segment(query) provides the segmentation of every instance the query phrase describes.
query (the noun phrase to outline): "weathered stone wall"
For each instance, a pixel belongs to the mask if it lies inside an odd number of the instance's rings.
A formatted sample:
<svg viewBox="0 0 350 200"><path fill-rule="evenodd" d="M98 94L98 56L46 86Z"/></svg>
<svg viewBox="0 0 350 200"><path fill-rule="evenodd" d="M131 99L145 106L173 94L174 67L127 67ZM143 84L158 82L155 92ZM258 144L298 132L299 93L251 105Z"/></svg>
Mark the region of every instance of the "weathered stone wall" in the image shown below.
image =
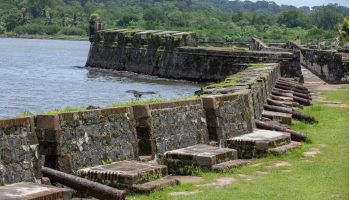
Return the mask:
<svg viewBox="0 0 350 200"><path fill-rule="evenodd" d="M75 172L76 170L84 167L97 165L112 161L132 159L136 159L138 155L138 147L135 126L135 122L131 108L112 108L110 109L94 110L90 111L71 113L65 113L54 115L41 115L37 116L37 133L40 143L40 152L46 156L46 164L51 167L67 172Z"/></svg>
<svg viewBox="0 0 350 200"><path fill-rule="evenodd" d="M315 74L325 81L331 83L344 83L348 82L348 73L349 69L348 54L344 53L339 53L335 51L328 50L324 50L310 49L303 47L294 43L288 43L288 47L295 50L296 52L300 53L300 60L301 64L310 70Z"/></svg>
<svg viewBox="0 0 350 200"><path fill-rule="evenodd" d="M13 183L24 181L34 182L36 179L41 177L41 158L38 151L38 141L35 133L34 128L33 118L29 117L21 118L8 119L0 120L0 185L8 184Z"/></svg>
<svg viewBox="0 0 350 200"><path fill-rule="evenodd" d="M122 29L120 30L106 30L98 32L91 46L86 66L98 68L104 68L118 70L122 70L159 76L163 77L196 81L222 81L226 76L245 70L244 63L266 63L277 62L281 64L281 72L282 76L295 77L301 77L301 71L299 59L299 54L295 54L288 52L252 51L237 49L229 47L197 47L197 39L195 34L182 32L171 31L143 31Z"/></svg>
<svg viewBox="0 0 350 200"><path fill-rule="evenodd" d="M250 90L243 90L227 95L222 95L206 97L203 98L203 101L206 112L206 116L208 125L208 130L210 139L216 141L225 140L232 137L245 134L251 132L255 126L254 125L254 118Z"/></svg>
<svg viewBox="0 0 350 200"><path fill-rule="evenodd" d="M245 70L227 78L225 82L234 82L234 85L209 87L210 89L203 91L208 94L216 94L216 95L203 98L204 108L205 106L209 135L211 140L217 140L226 139L251 132L255 126L254 119L260 119L263 110L263 106L273 85L280 76L280 71L279 64L275 63L276 64L265 64L257 66L250 66ZM228 94L226 95L217 95L219 94Z"/></svg>
<svg viewBox="0 0 350 200"><path fill-rule="evenodd" d="M139 155L161 155L167 151L198 144L205 144L212 140L220 142L232 137L252 132L255 125L254 119L260 118L263 106L272 86L280 75L280 64L276 63L253 65L242 65L247 69L229 77L225 81L236 83L228 87L219 86L209 91L216 95L199 98L191 100L139 105L121 108L109 108L78 112L44 115L39 115L32 118L24 118L0 121L1 154L0 161L0 172L1 184L24 180L34 180L40 170L39 155L45 156L45 165L65 172L74 173L79 169L118 160L139 159ZM39 154L37 152L38 141L39 143ZM18 173L20 178L13 175Z"/></svg>
<svg viewBox="0 0 350 200"><path fill-rule="evenodd" d="M153 118L153 125L152 134L155 140L156 144L156 151L158 154L162 154L167 151L186 147L197 144L205 144L208 142L208 138L207 125L204 111L201 99L196 100L180 101L167 103L155 104L151 104L149 105L151 117Z"/></svg>

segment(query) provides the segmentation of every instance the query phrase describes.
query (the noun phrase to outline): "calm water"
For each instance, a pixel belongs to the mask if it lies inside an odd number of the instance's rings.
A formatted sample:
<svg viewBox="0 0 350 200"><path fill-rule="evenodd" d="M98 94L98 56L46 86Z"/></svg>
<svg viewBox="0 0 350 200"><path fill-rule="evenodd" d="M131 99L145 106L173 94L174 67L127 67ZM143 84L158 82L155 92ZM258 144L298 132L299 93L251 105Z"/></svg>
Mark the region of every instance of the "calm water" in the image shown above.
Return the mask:
<svg viewBox="0 0 350 200"><path fill-rule="evenodd" d="M14 39L0 38L0 117L15 116L24 111L29 111L34 113L38 113L69 106L86 106L90 105L103 106L119 101L128 101L134 99L132 94L125 93L126 90L153 91L159 92L155 95L146 95L143 99L160 96L167 99L190 95L200 86L187 82L179 82L159 79L127 73L118 74L102 73L83 68L87 58L89 47L89 42L79 41L47 40L21 39Z"/></svg>

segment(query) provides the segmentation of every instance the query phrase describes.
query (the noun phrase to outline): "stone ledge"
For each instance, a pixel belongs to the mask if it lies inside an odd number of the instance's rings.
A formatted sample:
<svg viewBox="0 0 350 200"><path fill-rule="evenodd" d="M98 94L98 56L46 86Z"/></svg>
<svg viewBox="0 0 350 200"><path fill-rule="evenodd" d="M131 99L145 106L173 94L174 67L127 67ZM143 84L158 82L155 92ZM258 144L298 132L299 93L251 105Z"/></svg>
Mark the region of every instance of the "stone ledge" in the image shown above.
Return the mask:
<svg viewBox="0 0 350 200"><path fill-rule="evenodd" d="M301 146L301 143L300 142L292 141L290 143L282 146L277 147L270 149L269 148L269 152L273 153L274 154L280 154L285 153L292 150L297 148Z"/></svg>
<svg viewBox="0 0 350 200"><path fill-rule="evenodd" d="M233 168L238 168L243 166L249 163L251 161L247 160L240 159L236 160L233 160L217 164L212 166L212 170L216 171L217 172L225 172Z"/></svg>
<svg viewBox="0 0 350 200"><path fill-rule="evenodd" d="M21 183L17 183L0 187L0 199L3 200L20 200L18 199L25 200L70 200L72 197L72 190L46 185L28 182L19 182Z"/></svg>
<svg viewBox="0 0 350 200"><path fill-rule="evenodd" d="M275 121L281 122L283 124L291 125L292 123L292 114L277 112L272 111L268 111L264 110L262 113L262 117L265 117Z"/></svg>
<svg viewBox="0 0 350 200"><path fill-rule="evenodd" d="M102 183L114 187L123 188L132 186L134 184L140 184L149 181L150 179L159 178L167 175L167 166L150 163L146 163L137 161L119 161L111 164L97 166L78 170L78 172L81 176L90 180Z"/></svg>
<svg viewBox="0 0 350 200"><path fill-rule="evenodd" d="M195 99L191 100L186 100L170 102L159 103L149 104L149 108L152 110L162 109L178 107L183 106L187 106L202 105L202 100L200 99Z"/></svg>
<svg viewBox="0 0 350 200"><path fill-rule="evenodd" d="M166 177L160 179L148 182L141 184L133 184L131 188L133 191L141 193L149 193L155 190L164 188L165 187L170 186L174 186L180 184L180 183L178 180L174 179L170 179Z"/></svg>
<svg viewBox="0 0 350 200"><path fill-rule="evenodd" d="M20 117L16 118L12 118L4 119L0 120L0 128L8 128L16 126L24 126L31 125L33 122L33 118L31 117Z"/></svg>

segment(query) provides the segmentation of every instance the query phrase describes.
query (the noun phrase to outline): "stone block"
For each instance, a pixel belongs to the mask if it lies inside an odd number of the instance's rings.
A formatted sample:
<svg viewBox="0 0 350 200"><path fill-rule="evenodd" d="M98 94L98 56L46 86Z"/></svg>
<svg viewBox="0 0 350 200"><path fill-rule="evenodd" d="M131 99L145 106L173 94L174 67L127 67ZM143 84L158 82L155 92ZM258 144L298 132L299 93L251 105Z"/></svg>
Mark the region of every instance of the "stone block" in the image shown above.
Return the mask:
<svg viewBox="0 0 350 200"><path fill-rule="evenodd" d="M36 118L36 128L39 129L46 129L59 130L60 126L59 123L59 119L58 115L37 115Z"/></svg>
<svg viewBox="0 0 350 200"><path fill-rule="evenodd" d="M277 121L283 124L291 125L292 123L292 114L286 113L276 112L272 111L268 111L264 110L262 114L262 117L268 118L272 120Z"/></svg>
<svg viewBox="0 0 350 200"><path fill-rule="evenodd" d="M259 129L255 129L254 132L247 134L231 138L227 140L228 147L231 148L236 149L238 153L238 157L241 158L248 159L256 157L262 157L267 155L268 149L277 147L282 145L289 144L291 140L291 137L289 133Z"/></svg>
<svg viewBox="0 0 350 200"><path fill-rule="evenodd" d="M151 116L149 106L147 105L136 105L132 107L134 116L136 120L139 119L143 118L147 118Z"/></svg>
<svg viewBox="0 0 350 200"><path fill-rule="evenodd" d="M233 149L223 148L202 144L198 144L200 145L196 145L180 149L169 151L165 153L164 157L164 161L168 167L169 172L179 174L189 174L192 167L197 166L206 169L211 169L212 166L216 164L237 158L237 152Z"/></svg>
<svg viewBox="0 0 350 200"><path fill-rule="evenodd" d="M236 160L232 160L225 162L217 164L212 166L212 170L216 171L217 172L225 172L233 168L238 168L243 166L249 163L251 161L247 160L238 159Z"/></svg>
<svg viewBox="0 0 350 200"><path fill-rule="evenodd" d="M78 170L78 174L83 177L93 181L99 182L113 187L122 188L130 188L134 184L140 184L154 180L162 177L167 175L167 166L150 163L146 163L137 161L119 161L111 164L103 165L92 167L82 169Z"/></svg>
<svg viewBox="0 0 350 200"><path fill-rule="evenodd" d="M164 187L173 186L180 184L180 182L175 179L169 179L166 177L159 179L141 184L134 184L132 185L131 190L141 193L149 193L155 190L158 190L164 188Z"/></svg>
<svg viewBox="0 0 350 200"><path fill-rule="evenodd" d="M21 183L17 183L0 187L0 199L3 200L41 200L45 199L56 200L68 200L72 199L72 190L67 189L63 188L60 188L48 185L34 183L28 182L19 182Z"/></svg>
<svg viewBox="0 0 350 200"><path fill-rule="evenodd" d="M281 154L292 150L297 148L301 146L301 143L300 142L292 141L288 144L280 146L270 149L269 148L269 152L273 153L274 154Z"/></svg>

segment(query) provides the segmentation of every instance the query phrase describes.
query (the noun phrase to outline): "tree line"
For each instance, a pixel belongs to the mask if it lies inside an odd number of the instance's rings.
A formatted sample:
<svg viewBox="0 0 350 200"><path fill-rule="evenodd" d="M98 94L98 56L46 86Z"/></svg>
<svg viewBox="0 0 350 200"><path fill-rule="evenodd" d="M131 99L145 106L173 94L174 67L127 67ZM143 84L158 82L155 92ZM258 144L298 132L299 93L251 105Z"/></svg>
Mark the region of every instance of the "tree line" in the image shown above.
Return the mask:
<svg viewBox="0 0 350 200"><path fill-rule="evenodd" d="M51 35L87 35L89 17L93 14L98 14L104 23L106 28L124 28L192 31L197 32L201 41L245 41L252 36L256 36L268 41L284 41L296 38L303 40L317 40L321 38L330 40L338 35L338 25L344 17L348 17L348 8L335 4L313 7L280 6L273 2L261 1L253 2L247 1L207 0L89 0L0 0L0 33Z"/></svg>

